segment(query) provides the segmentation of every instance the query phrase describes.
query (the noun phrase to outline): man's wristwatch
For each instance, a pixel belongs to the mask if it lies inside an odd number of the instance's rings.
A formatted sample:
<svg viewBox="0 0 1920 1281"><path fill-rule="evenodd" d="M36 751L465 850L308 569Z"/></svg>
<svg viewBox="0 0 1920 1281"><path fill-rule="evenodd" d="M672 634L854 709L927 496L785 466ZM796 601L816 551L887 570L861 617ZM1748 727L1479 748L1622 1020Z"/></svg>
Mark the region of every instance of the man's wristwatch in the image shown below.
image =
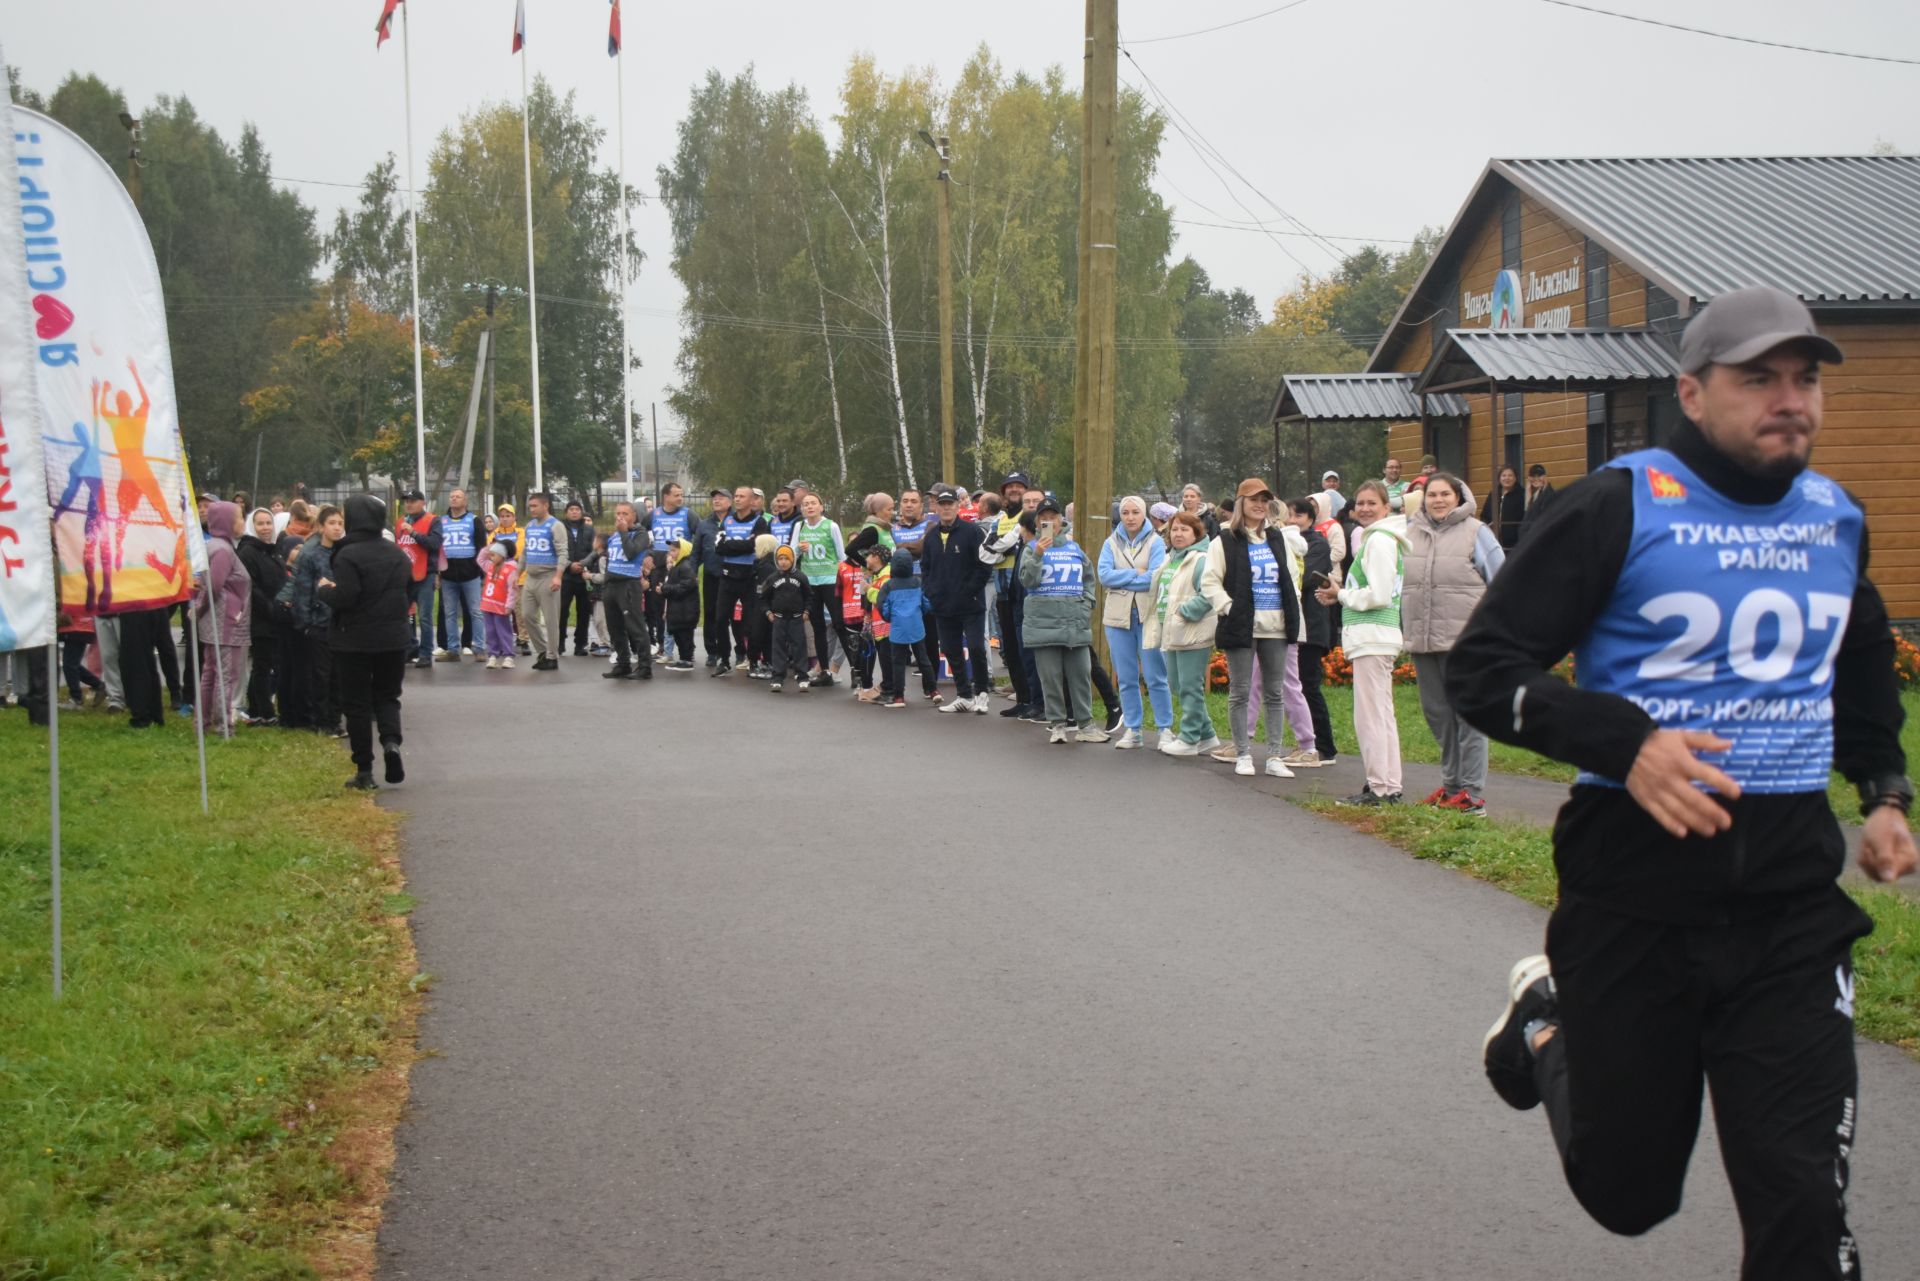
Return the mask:
<svg viewBox="0 0 1920 1281"><path fill-rule="evenodd" d="M1875 810L1884 807L1897 808L1903 815L1910 814L1914 798L1914 786L1910 778L1898 775L1885 775L1859 782L1860 812L1863 818Z"/></svg>

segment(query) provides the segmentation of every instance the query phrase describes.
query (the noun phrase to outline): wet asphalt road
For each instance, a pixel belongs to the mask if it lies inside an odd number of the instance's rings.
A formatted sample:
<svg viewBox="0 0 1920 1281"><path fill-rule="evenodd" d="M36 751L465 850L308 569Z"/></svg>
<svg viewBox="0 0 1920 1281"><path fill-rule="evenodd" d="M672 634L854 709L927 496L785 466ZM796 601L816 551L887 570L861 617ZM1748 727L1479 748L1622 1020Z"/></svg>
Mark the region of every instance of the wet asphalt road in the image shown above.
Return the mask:
<svg viewBox="0 0 1920 1281"><path fill-rule="evenodd" d="M1048 747L1043 730L998 719L857 707L845 689L770 696L761 682L659 674L649 686L600 680L601 660L565 659L559 674L489 673L469 664L410 674L405 693L409 780L383 800L401 811L422 968L435 975L380 1249L381 1277L860 1281L864 1279L1453 1278L1732 1278L1738 1233L1710 1129L1703 1134L1683 1214L1642 1240L1617 1240L1589 1222L1565 1190L1542 1114L1508 1111L1484 1084L1477 1053L1511 960L1540 946L1543 912L1276 800L1289 782L1235 779L1224 767L1099 746ZM1920 1063L1866 1043L1852 1218L1870 1277L1920 1277Z"/></svg>

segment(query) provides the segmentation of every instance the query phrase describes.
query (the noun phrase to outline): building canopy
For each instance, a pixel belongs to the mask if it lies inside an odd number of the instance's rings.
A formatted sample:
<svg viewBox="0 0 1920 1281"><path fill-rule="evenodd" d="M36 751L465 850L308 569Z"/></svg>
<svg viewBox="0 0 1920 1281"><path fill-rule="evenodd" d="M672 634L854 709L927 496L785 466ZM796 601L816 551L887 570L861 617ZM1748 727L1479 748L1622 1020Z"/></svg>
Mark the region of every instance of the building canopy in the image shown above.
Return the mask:
<svg viewBox="0 0 1920 1281"><path fill-rule="evenodd" d="M1415 376L1405 373L1284 375L1270 419L1274 423L1294 421L1413 421L1425 418L1464 417L1469 412L1464 398L1456 395L1420 395L1414 389Z"/></svg>
<svg viewBox="0 0 1920 1281"><path fill-rule="evenodd" d="M1415 395L1489 390L1526 391L1599 390L1625 382L1671 380L1680 372L1676 359L1659 335L1649 330L1607 329L1536 330L1528 329L1449 329L1434 356L1410 389Z"/></svg>

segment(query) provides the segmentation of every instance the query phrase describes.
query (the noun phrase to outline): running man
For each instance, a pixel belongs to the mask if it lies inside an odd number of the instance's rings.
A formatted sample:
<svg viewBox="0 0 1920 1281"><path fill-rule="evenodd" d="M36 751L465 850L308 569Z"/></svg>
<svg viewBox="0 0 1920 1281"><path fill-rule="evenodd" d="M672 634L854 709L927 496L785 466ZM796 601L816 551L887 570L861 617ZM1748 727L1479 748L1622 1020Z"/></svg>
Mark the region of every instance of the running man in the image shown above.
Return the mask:
<svg viewBox="0 0 1920 1281"><path fill-rule="evenodd" d="M84 526L83 568L86 580L86 612L90 615L111 605L112 577L104 557L100 536L104 525L104 469L96 416L94 432L90 432L86 424L76 421L73 425L73 440L51 438L49 444L76 444L79 451L69 465L67 485L53 512L55 522L64 512L81 510L73 504L83 488L86 492Z"/></svg>
<svg viewBox="0 0 1920 1281"><path fill-rule="evenodd" d="M1496 1092L1518 1110L1543 1103L1571 1190L1592 1217L1614 1233L1640 1235L1677 1212L1699 1124L1703 1081L1711 1090L1724 1161L1744 1232L1743 1280L1859 1276L1859 1253L1844 1216L1849 1157L1858 1127L1851 948L1873 923L1835 884L1846 849L1825 792L1832 765L1858 786L1865 823L1858 861L1871 879L1890 882L1916 867L1889 618L1867 574L1868 537L1860 508L1838 485L1807 468L1823 415L1819 365L1843 359L1797 298L1767 286L1726 293L1692 320L1681 339L1678 394L1686 419L1666 447L1623 456L1567 489L1489 589L1452 655L1447 691L1468 721L1492 736L1573 763L1582 770L1554 830L1560 901L1548 924L1545 955L1523 959L1510 974L1508 1010L1485 1040L1485 1067ZM1549 674L1568 651L1575 653L1578 687Z"/></svg>
<svg viewBox="0 0 1920 1281"><path fill-rule="evenodd" d="M180 528L157 477L153 474L145 447L150 398L131 357L127 365L141 399L136 408L126 390L114 390L110 383L96 381L93 385L92 409L95 421L105 420L112 434L121 471L114 504L116 527L113 562L116 569L124 562L124 543L128 525L142 498L149 502L170 532ZM111 397L112 411L107 408Z"/></svg>

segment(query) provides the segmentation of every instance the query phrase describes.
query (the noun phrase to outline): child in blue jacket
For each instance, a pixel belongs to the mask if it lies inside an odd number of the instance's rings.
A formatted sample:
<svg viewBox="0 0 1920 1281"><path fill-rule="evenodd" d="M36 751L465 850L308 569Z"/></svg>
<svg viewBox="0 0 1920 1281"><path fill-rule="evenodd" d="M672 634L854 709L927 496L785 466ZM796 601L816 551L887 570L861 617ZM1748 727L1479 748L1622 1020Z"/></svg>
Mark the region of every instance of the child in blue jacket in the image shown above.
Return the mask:
<svg viewBox="0 0 1920 1281"><path fill-rule="evenodd" d="M904 682L909 662L919 666L924 684L931 684L932 675L926 664L926 629L922 585L915 573L915 563L910 552L903 548L894 550L889 579L879 592L875 608L888 627L888 641L892 646L893 661L890 674L890 685L881 701L882 705L891 708L904 708Z"/></svg>

